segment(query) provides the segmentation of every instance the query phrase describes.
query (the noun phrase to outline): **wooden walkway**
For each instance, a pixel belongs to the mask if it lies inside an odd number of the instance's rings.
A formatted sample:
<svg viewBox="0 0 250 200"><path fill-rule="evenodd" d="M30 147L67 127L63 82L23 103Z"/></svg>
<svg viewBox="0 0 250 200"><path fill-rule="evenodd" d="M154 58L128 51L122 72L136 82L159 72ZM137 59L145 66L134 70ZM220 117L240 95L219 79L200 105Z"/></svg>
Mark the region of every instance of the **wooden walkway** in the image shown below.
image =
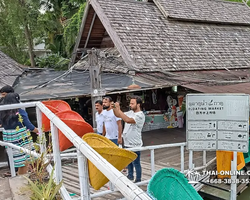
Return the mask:
<svg viewBox="0 0 250 200"><path fill-rule="evenodd" d="M144 146L163 144L185 142L186 140L185 129L163 129L159 130L152 131L144 132L143 135ZM175 147L171 148L167 148L163 149L155 150L155 169L158 170L163 168L167 168L171 167L180 170L180 162L181 164L180 155L180 147ZM76 197L80 195L79 181L78 176L78 168L77 163L68 163L63 166L63 176L64 184L70 193ZM142 176L142 180L149 180L151 177L150 154L150 151L142 151L141 154ZM98 200L108 200L118 199L123 197L119 192L115 192L115 193L102 196L103 197L92 198ZM202 166L202 152L194 152L194 160L195 166ZM207 152L207 162L215 157L215 152ZM107 184L98 191L96 191L91 187L91 193L94 193L106 190L108 190L108 184ZM185 150L185 169L189 168L188 167L188 152L189 151ZM140 186L145 192L147 188L146 185Z"/></svg>

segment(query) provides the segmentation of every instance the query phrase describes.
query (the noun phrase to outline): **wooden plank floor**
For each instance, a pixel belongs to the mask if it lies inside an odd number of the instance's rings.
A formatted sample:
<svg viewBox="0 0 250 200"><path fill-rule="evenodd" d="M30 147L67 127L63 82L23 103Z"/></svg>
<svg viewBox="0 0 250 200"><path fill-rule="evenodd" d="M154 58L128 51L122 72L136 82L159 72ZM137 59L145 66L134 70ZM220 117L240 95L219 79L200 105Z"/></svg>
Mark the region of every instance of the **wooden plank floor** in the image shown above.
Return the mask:
<svg viewBox="0 0 250 200"><path fill-rule="evenodd" d="M186 141L185 129L163 129L159 130L145 132L143 134L143 138L144 146L153 145L184 142ZM171 167L180 170L180 162L181 164L180 155L180 147L170 148L160 149L155 151L155 169L157 170L168 167L167 168ZM78 176L78 168L77 163L70 163L72 164L67 164L63 166L63 176L64 184L68 190L71 194L75 194L75 197L79 196L80 192ZM151 178L150 153L150 151L143 151L141 154L142 176L142 180L147 180ZM114 192L116 193L106 195L102 197L92 198L98 200L105 200L109 199L110 200L122 198L122 195L118 192ZM195 166L202 166L202 152L194 152L194 160ZM98 191L96 191L91 187L91 193L95 193L101 191L108 190L108 184L107 184ZM215 157L215 152L207 152L207 161L208 161ZM189 168L188 167L188 152L189 151L185 150L185 169ZM139 186L145 191L146 191L146 186Z"/></svg>

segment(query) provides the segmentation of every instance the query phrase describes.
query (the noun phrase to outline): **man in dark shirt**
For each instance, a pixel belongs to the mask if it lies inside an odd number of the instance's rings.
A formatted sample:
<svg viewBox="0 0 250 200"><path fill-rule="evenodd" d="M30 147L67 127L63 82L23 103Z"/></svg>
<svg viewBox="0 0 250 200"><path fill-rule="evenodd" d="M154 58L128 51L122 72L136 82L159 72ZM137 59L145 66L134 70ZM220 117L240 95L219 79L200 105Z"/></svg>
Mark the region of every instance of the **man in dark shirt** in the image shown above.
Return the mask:
<svg viewBox="0 0 250 200"><path fill-rule="evenodd" d="M12 87L8 85L5 86L0 89L1 97L0 102L2 102L3 98L9 93L14 93L14 91L13 87Z"/></svg>

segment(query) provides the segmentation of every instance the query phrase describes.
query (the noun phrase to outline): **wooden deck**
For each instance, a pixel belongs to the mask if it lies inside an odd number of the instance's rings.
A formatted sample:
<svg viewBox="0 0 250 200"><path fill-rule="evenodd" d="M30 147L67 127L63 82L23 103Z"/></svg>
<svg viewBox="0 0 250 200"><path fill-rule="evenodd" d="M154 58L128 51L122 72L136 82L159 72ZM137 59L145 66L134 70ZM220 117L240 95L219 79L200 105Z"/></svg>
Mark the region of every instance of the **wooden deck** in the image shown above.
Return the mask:
<svg viewBox="0 0 250 200"><path fill-rule="evenodd" d="M160 130L151 131L147 132L144 132L143 135L144 146L153 145L173 143L185 142L186 138L185 129L162 129ZM167 168L171 167L180 170L180 162L181 164L180 155L180 147L170 148L160 149L155 151L155 169L157 170L168 167ZM80 192L78 176L78 168L77 163L68 163L63 166L63 177L64 183L69 192L76 197L80 195ZM147 180L151 178L150 155L150 151L143 151L141 154L142 176L142 180ZM122 196L119 192L115 192L115 193L102 196L103 197L92 198L98 200L105 200L110 199L110 200L122 198ZM195 166L202 166L202 152L194 152L194 160ZM96 191L91 187L91 193L95 193L101 191L108 190L108 184L107 184L98 191ZM215 157L215 152L207 152L207 161L208 161ZM185 150L185 169L189 168L188 167L188 152L189 151ZM146 185L140 187L146 191Z"/></svg>

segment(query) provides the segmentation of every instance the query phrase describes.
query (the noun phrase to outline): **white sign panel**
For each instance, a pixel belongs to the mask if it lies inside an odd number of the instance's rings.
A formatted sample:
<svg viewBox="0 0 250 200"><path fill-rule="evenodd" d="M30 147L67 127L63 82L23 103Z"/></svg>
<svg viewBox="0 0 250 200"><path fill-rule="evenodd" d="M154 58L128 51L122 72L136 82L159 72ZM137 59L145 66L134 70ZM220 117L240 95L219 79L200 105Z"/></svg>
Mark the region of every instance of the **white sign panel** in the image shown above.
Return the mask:
<svg viewBox="0 0 250 200"><path fill-rule="evenodd" d="M102 88L98 88L100 89L94 89L91 94L93 97L101 96L105 96L106 94L106 90Z"/></svg>
<svg viewBox="0 0 250 200"><path fill-rule="evenodd" d="M198 120L230 120L234 121L237 120L241 120L245 121L248 117L249 114L248 109L249 106L248 101L248 95L212 95L202 94L199 94L195 95L187 95L187 110L189 119Z"/></svg>
<svg viewBox="0 0 250 200"><path fill-rule="evenodd" d="M209 140L207 141L190 141L188 145L189 145L189 149L196 150L196 151L209 150L216 150L217 144L216 146L216 141L214 140L209 141Z"/></svg>
<svg viewBox="0 0 250 200"><path fill-rule="evenodd" d="M190 121L188 124L188 130L216 130L216 121Z"/></svg>
<svg viewBox="0 0 250 200"><path fill-rule="evenodd" d="M187 119L187 137L188 149L193 150L224 150L244 152L248 152L249 134L249 95L241 94L188 94L186 99Z"/></svg>
<svg viewBox="0 0 250 200"><path fill-rule="evenodd" d="M240 141L242 142L228 141L218 141L218 145L217 149L220 150L236 151L243 152L248 152L248 142L246 141L244 142Z"/></svg>
<svg viewBox="0 0 250 200"><path fill-rule="evenodd" d="M249 126L248 122L244 121L239 121L241 122L235 121L218 121L218 129L221 130L230 130L234 131L232 130L237 131L247 131Z"/></svg>
<svg viewBox="0 0 250 200"><path fill-rule="evenodd" d="M193 140L200 139L216 139L217 137L217 132L215 131L190 131L189 130L188 135L189 140L195 139Z"/></svg>
<svg viewBox="0 0 250 200"><path fill-rule="evenodd" d="M218 139L221 140L233 140L237 141L246 140L246 139L248 136L246 132L242 132L230 131L218 131Z"/></svg>

